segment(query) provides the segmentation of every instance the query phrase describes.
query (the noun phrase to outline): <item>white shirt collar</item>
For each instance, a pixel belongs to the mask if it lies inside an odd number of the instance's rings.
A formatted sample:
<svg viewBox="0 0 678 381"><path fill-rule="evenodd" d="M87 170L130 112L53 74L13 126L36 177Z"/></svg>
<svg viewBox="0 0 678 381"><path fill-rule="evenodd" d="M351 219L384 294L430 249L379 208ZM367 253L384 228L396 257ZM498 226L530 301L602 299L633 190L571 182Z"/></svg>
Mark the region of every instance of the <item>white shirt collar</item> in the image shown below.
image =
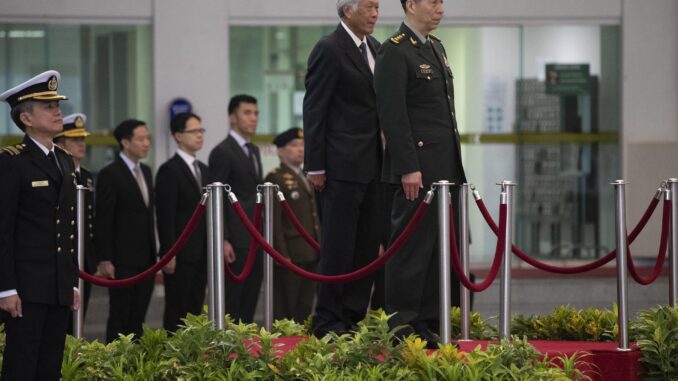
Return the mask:
<svg viewBox="0 0 678 381"><path fill-rule="evenodd" d="M229 132L230 135L233 136L233 137L241 147L245 148L245 144L249 143L249 141L244 137L237 132L232 128Z"/></svg>
<svg viewBox="0 0 678 381"><path fill-rule="evenodd" d="M186 152L181 149L177 149L177 153L186 163L191 169L193 168L193 164L197 159L193 156Z"/></svg>
<svg viewBox="0 0 678 381"><path fill-rule="evenodd" d="M135 168L138 164L133 161L121 151L120 154L121 159L123 160L128 167L133 174L135 169Z"/></svg>
<svg viewBox="0 0 678 381"><path fill-rule="evenodd" d="M365 43L367 46L367 39L365 35L362 40L357 37L349 27L345 24L343 20L342 19L341 24L343 27L347 32L357 46L359 47L361 43Z"/></svg>
<svg viewBox="0 0 678 381"><path fill-rule="evenodd" d="M54 152L54 144L53 144L51 149L46 148L45 146L29 135L28 135L31 140L41 149L46 156L50 153L48 152Z"/></svg>

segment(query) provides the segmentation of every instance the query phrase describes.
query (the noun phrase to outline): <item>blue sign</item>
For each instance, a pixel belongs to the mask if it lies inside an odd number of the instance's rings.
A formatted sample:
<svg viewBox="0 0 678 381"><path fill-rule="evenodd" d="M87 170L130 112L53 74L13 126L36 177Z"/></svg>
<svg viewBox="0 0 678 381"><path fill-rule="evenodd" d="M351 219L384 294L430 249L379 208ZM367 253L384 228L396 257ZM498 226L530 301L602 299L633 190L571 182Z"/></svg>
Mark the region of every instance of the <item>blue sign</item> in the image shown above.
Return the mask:
<svg viewBox="0 0 678 381"><path fill-rule="evenodd" d="M169 108L169 112L170 120L174 118L177 115L183 113L192 112L192 105L187 99L183 98L175 98L170 104Z"/></svg>

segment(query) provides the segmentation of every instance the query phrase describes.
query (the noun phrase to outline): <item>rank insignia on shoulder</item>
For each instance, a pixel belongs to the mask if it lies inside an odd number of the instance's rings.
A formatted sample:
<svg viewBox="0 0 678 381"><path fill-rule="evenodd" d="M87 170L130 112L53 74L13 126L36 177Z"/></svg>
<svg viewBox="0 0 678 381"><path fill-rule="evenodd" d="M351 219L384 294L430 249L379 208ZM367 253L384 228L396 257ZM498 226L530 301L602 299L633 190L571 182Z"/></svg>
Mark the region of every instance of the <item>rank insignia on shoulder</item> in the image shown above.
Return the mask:
<svg viewBox="0 0 678 381"><path fill-rule="evenodd" d="M390 41L396 45L398 45L400 44L402 40L406 35L405 33L402 33L400 34L390 38Z"/></svg>
<svg viewBox="0 0 678 381"><path fill-rule="evenodd" d="M23 150L25 148L25 144L15 144L17 145L13 145L2 148L0 148L0 153L6 153L10 155L11 156L16 156L20 154Z"/></svg>

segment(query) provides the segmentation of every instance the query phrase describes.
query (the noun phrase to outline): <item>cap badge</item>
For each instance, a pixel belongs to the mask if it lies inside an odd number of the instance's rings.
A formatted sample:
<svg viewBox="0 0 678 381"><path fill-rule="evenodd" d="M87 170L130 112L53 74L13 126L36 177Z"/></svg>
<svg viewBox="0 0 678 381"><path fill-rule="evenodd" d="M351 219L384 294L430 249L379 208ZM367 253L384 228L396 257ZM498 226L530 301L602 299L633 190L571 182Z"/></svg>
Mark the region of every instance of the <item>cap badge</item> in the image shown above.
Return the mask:
<svg viewBox="0 0 678 381"><path fill-rule="evenodd" d="M56 91L58 83L57 82L56 76L52 76L48 82L48 89L51 91Z"/></svg>
<svg viewBox="0 0 678 381"><path fill-rule="evenodd" d="M81 117L77 117L74 121L74 124L76 128L83 128L85 123Z"/></svg>

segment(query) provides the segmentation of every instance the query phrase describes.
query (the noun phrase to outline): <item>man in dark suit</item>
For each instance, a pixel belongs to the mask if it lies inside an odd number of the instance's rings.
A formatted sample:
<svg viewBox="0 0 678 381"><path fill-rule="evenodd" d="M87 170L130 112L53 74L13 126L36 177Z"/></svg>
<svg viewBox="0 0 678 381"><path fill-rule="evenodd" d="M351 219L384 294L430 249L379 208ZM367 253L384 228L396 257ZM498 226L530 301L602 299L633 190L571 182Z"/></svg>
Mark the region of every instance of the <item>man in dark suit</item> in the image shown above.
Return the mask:
<svg viewBox="0 0 678 381"><path fill-rule="evenodd" d="M130 119L119 124L114 131L114 135L120 146L121 151L112 163L102 169L98 176L96 187L96 213L95 217L97 233L94 237L98 261L98 272L103 276L110 279L124 279L135 275L147 269L156 262L156 253L154 213L154 196L151 169L140 161L147 156L150 146L149 132L144 122ZM109 289L109 314L106 331L106 342L114 341L120 334L134 334L137 338L141 336L143 324L152 293L155 279L151 278L131 287Z"/></svg>
<svg viewBox="0 0 678 381"><path fill-rule="evenodd" d="M378 56L375 71L375 85L380 122L386 141L383 174L383 181L397 185L392 210L393 238L400 234L413 215L425 194L422 188L429 188L434 181L445 180L459 184L466 181L462 161L454 105L453 76L443 47L439 40L430 34L438 25L443 15L442 2L434 0L401 0L406 17L397 34L383 44ZM386 265L386 309L388 313L398 313L390 320L393 326L410 325L402 334L413 331L429 341L430 346L436 346L439 339L435 333L439 328L438 305L438 229L436 208L431 208L406 244ZM459 282L453 278L453 305L459 305ZM453 188L453 202L458 202L457 191Z"/></svg>
<svg viewBox="0 0 678 381"><path fill-rule="evenodd" d="M280 166L267 175L266 181L278 185L292 210L306 230L317 241L320 237L320 225L316 208L315 192L301 170L304 158L303 130L299 128L291 128L275 137L273 141L278 150L278 155L281 161ZM280 265L276 265L274 269L274 316L275 320L284 319L292 319L298 322L304 322L312 310L315 294L315 284L297 275ZM305 241L290 220L283 216L281 208L277 202L274 206L274 247L283 255L296 265L310 272L315 272L318 260L318 252Z"/></svg>
<svg viewBox="0 0 678 381"><path fill-rule="evenodd" d="M173 245L187 224L202 196L208 172L208 167L197 159L196 154L202 149L205 130L198 115L190 113L177 114L171 121L170 130L177 144L177 153L159 168L156 178L156 208L158 231L160 242L160 253L164 255ZM196 315L201 313L204 301L207 276L207 237L205 220L202 220L181 251L163 268L165 292L165 308L163 320L165 329L169 331L175 331L183 318L189 313Z"/></svg>
<svg viewBox="0 0 678 381"><path fill-rule="evenodd" d="M56 135L53 141L72 155L75 167L75 176L77 185L81 185L91 189L85 193L85 253L84 270L91 274L96 271L96 259L94 251L93 237L94 231L93 227L94 221L94 199L93 176L85 167L81 165L86 155L86 145L85 138L90 134L85 130L86 114L77 113L71 114L63 118L63 131ZM82 297L82 307L86 316L91 288L90 282L84 282L84 289ZM68 333L72 335L72 317L69 323L69 328Z"/></svg>
<svg viewBox="0 0 678 381"><path fill-rule="evenodd" d="M70 309L76 310L81 302L76 288L78 279L76 249L74 165L70 154L52 143L52 138L63 129L63 121L59 101L67 98L57 93L59 73L51 69L1 94L0 100L10 104L12 121L26 134L21 144L0 149L0 263L0 313L7 314L6 327L6 345L3 356L1 380L59 380Z"/></svg>
<svg viewBox="0 0 678 381"><path fill-rule="evenodd" d="M211 151L209 158L209 182L219 182L230 185L232 190L238 198L243 208L249 216L253 215L256 201L256 186L262 183L262 168L259 148L250 141L256 132L259 111L256 98L248 95L236 95L230 101L228 106L230 129L228 136ZM243 283L226 280L225 312L235 320L249 323L253 321L263 274L263 259L259 250L251 275ZM238 217L230 207L226 206L224 213L224 256L235 272L240 272L245 264L251 237Z"/></svg>
<svg viewBox="0 0 678 381"><path fill-rule="evenodd" d="M381 157L380 135L373 84L374 58L380 45L371 35L378 16L379 0L341 0L336 3L341 22L335 31L318 42L309 56L303 112L305 143L305 169L312 184L320 192L322 231L319 271L323 274L341 274L362 267L377 257L379 244L378 227L378 176ZM340 333L350 331L358 321L363 319L368 306L372 284L372 276L346 284L320 285L318 293L318 301L313 320L313 331L316 336L322 336L331 331Z"/></svg>

